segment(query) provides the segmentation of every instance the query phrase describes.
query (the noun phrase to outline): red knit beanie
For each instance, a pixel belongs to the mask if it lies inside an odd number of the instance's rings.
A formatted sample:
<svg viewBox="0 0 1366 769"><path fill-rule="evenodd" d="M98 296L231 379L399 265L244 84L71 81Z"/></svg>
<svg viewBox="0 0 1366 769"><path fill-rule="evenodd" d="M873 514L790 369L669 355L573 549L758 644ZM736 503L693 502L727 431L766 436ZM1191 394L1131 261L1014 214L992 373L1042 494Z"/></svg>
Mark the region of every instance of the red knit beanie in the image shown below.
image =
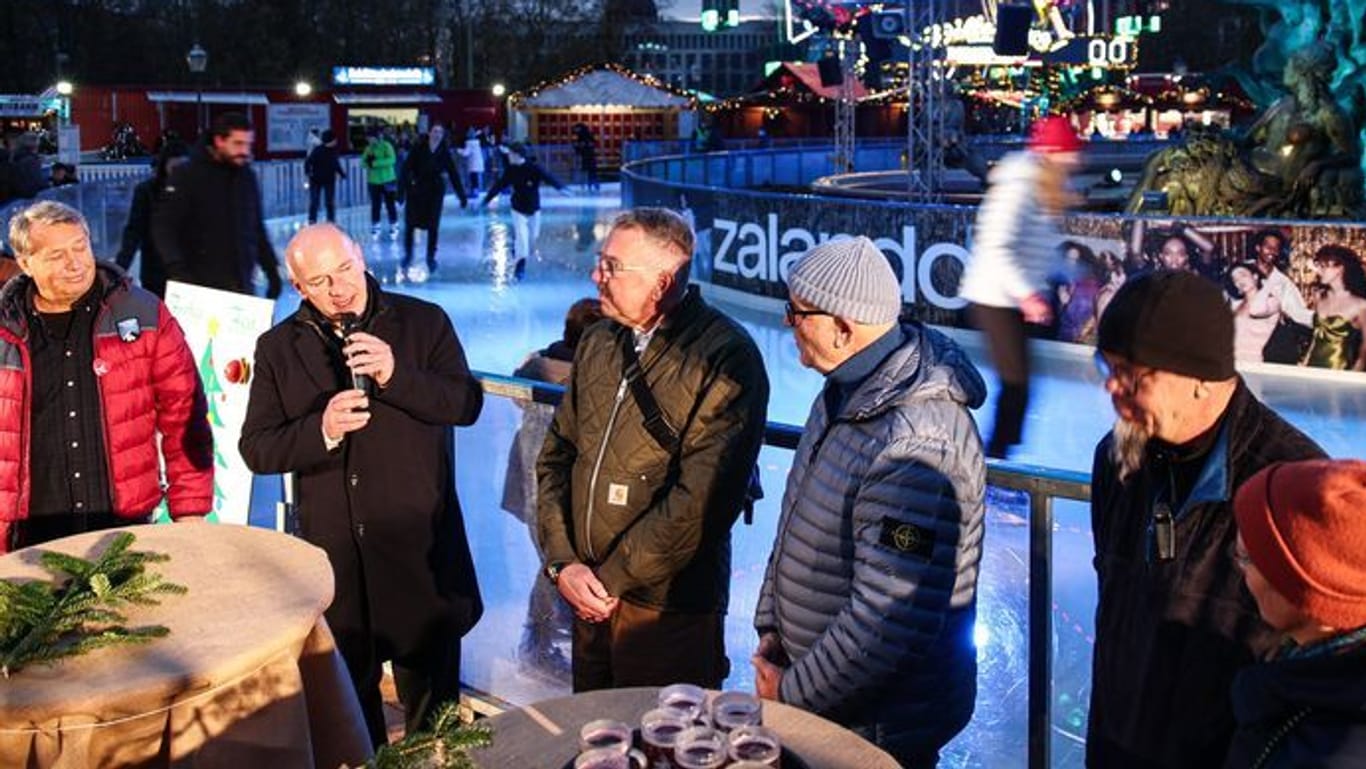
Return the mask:
<svg viewBox="0 0 1366 769"><path fill-rule="evenodd" d="M1305 615L1323 625L1338 629L1354 629L1366 625L1366 460L1313 460L1269 465L1247 480L1238 490L1233 501L1238 528L1251 561L1272 586Z"/></svg>
<svg viewBox="0 0 1366 769"><path fill-rule="evenodd" d="M1031 150L1044 153L1063 152L1079 152L1082 148L1082 142L1076 131L1067 119L1059 116L1050 116L1035 122L1031 129L1028 145Z"/></svg>

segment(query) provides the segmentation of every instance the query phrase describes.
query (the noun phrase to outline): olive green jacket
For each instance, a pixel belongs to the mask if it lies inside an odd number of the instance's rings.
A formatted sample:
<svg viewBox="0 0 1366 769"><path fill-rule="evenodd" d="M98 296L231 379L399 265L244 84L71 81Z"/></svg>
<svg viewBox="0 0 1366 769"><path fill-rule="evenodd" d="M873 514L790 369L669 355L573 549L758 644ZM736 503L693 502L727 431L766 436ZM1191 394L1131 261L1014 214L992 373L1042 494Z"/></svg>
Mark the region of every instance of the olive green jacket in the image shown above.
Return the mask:
<svg viewBox="0 0 1366 769"><path fill-rule="evenodd" d="M591 326L580 343L568 388L549 431L538 461L538 513L540 533L547 563L581 562L590 565L611 594L640 605L668 611L725 612L730 574L730 529L744 504L749 478L763 438L769 387L760 353L744 328L706 304L694 287L661 324L639 360L643 374L665 419L679 435L678 448L669 453L646 430L641 409L623 378L626 344L633 339L632 330L610 320Z"/></svg>

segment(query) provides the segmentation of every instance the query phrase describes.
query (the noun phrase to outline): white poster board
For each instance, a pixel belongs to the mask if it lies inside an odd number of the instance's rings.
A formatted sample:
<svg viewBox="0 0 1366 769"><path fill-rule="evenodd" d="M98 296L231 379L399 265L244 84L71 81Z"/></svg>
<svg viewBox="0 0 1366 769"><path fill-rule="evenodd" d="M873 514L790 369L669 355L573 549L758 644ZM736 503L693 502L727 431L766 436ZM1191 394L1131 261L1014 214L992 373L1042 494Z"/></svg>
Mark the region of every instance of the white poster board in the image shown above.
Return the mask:
<svg viewBox="0 0 1366 769"><path fill-rule="evenodd" d="M330 105L326 103L305 103L287 104L271 104L267 106L267 148L269 152L304 152L309 149L308 136L310 129L316 128L320 133L330 127Z"/></svg>
<svg viewBox="0 0 1366 769"><path fill-rule="evenodd" d="M59 125L57 129L58 137L58 161L75 167L79 166L81 161L80 140L80 129L77 124Z"/></svg>
<svg viewBox="0 0 1366 769"><path fill-rule="evenodd" d="M253 296L171 281L167 283L165 303L183 328L207 396L209 417L214 441L214 515L220 522L246 525L250 512L253 475L240 456L237 447L247 407L251 377L254 373L254 354L257 338L271 327L275 301Z"/></svg>

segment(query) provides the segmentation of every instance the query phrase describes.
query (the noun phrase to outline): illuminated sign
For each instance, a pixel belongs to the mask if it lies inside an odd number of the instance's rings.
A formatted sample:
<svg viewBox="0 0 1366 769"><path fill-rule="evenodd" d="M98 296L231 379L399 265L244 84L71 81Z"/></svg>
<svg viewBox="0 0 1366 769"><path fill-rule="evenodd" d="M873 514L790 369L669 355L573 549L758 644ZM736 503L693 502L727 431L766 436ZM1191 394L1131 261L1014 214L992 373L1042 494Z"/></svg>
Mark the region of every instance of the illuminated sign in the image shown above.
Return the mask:
<svg viewBox="0 0 1366 769"><path fill-rule="evenodd" d="M951 65L964 66L996 66L1035 67L1045 64L1055 64L1081 66L1103 69L1125 69L1134 67L1137 62L1137 46L1133 39L1125 37L1098 37L1076 37L1061 41L1052 50L1036 51L1027 56L1002 56L995 53L990 44L951 44L945 47L945 61Z"/></svg>
<svg viewBox="0 0 1366 769"><path fill-rule="evenodd" d="M20 95L0 95L0 117L12 117L21 118L42 116L49 112L55 112L61 110L62 104L60 98L49 99Z"/></svg>
<svg viewBox="0 0 1366 769"><path fill-rule="evenodd" d="M1145 16L1120 16L1115 23L1115 30L1117 35L1132 37L1136 37L1143 33L1161 33L1161 17L1157 15Z"/></svg>
<svg viewBox="0 0 1366 769"><path fill-rule="evenodd" d="M353 86L357 85L374 86L432 86L435 82L435 72L433 67L383 67L337 66L333 68L333 84L340 86Z"/></svg>
<svg viewBox="0 0 1366 769"><path fill-rule="evenodd" d="M1067 40L1065 44L1058 48L1041 55L1042 61L1051 64L1063 64L1082 65L1101 68L1131 68L1137 64L1137 46L1132 38L1124 37L1115 37L1111 38L1099 37L1077 37Z"/></svg>

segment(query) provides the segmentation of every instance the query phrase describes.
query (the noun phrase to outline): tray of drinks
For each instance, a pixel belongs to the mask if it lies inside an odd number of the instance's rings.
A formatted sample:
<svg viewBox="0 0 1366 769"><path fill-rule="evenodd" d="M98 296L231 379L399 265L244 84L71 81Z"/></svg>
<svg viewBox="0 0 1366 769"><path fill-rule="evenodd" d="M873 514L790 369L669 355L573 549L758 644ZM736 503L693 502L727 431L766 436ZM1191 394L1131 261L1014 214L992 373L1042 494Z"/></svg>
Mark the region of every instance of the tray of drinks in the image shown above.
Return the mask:
<svg viewBox="0 0 1366 769"><path fill-rule="evenodd" d="M642 714L638 727L612 719L600 719L584 724L580 730L579 756L565 765L565 769L718 769L724 767L782 769L808 769L807 763L784 746L777 732L762 725L762 702L751 694L738 692L722 692L709 701L703 689L689 684L676 684L660 690L658 707Z"/></svg>
<svg viewBox="0 0 1366 769"><path fill-rule="evenodd" d="M697 751L695 755L676 756L674 748L662 749L645 741L640 728L632 730L633 750L626 754L624 764L631 769L689 769L693 767L734 767L743 761L779 769L809 769L809 765L797 754L785 746L780 746L777 761L773 760L770 746L761 740L752 743L742 742L734 746L722 757L708 747L688 749ZM622 759L610 756L606 750L595 763L594 757L583 754L565 763L561 769L613 769L623 765ZM624 755L618 750L617 756Z"/></svg>

